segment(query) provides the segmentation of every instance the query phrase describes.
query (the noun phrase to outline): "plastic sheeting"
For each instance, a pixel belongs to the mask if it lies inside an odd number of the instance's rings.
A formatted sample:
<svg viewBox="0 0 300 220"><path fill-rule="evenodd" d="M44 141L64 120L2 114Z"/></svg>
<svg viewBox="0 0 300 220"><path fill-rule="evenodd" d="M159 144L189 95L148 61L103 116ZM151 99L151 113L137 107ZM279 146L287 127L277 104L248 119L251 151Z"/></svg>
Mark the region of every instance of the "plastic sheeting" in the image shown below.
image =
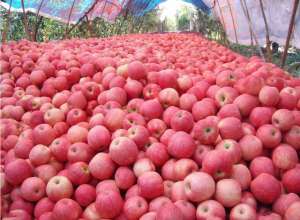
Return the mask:
<svg viewBox="0 0 300 220"><path fill-rule="evenodd" d="M92 8L93 8L88 15L89 18L93 19L97 17L102 17L109 21L114 21L121 11L123 5L125 0L95 0L77 0L24 0L24 7L26 12L37 13L39 10L39 14L65 23L76 23L87 12ZM21 0L12 0L11 9L12 11L23 12L22 7ZM6 0L7 3L1 1L0 5L8 9L10 0ZM95 2L96 6L93 6Z"/></svg>
<svg viewBox="0 0 300 220"><path fill-rule="evenodd" d="M204 0L207 5L211 7L214 6L213 10L215 15L217 16L223 25L229 40L241 44L248 45L255 44L255 36L260 46L266 45L266 28L261 9L259 0L218 0L219 4L213 0ZM294 0L262 0L269 30L270 40L278 43L281 45L285 44L287 36L294 3ZM294 27L294 31L290 43L290 44L300 49L300 6L297 11ZM247 15L248 13L253 32L251 33Z"/></svg>

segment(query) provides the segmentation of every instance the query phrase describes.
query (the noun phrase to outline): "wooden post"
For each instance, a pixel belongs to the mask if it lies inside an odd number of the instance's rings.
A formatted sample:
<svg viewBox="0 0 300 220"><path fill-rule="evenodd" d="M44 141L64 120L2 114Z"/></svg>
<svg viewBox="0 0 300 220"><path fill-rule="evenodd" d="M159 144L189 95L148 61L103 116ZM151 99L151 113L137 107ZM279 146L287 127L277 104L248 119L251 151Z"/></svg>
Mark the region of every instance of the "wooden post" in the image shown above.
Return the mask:
<svg viewBox="0 0 300 220"><path fill-rule="evenodd" d="M65 34L64 38L66 38L69 34L69 30L68 32L69 26L69 25L72 13L75 3L76 0L73 0L70 10L68 17L67 25L65 30Z"/></svg>
<svg viewBox="0 0 300 220"><path fill-rule="evenodd" d="M25 29L25 30L28 40L31 40L31 36L28 26L28 22L27 15L25 11L24 0L21 0L21 2L23 13L23 21Z"/></svg>
<svg viewBox="0 0 300 220"><path fill-rule="evenodd" d="M281 68L283 68L285 64L287 56L288 49L289 47L290 40L293 30L296 14L299 4L299 0L295 0L294 3L292 14L289 26L288 33L286 40L285 46L281 61Z"/></svg>
<svg viewBox="0 0 300 220"><path fill-rule="evenodd" d="M3 31L2 34L2 42L5 43L6 41L7 36L7 32L9 31L10 22L10 18L11 10L12 0L10 0L9 7L7 15L8 17L7 16L7 21Z"/></svg>
<svg viewBox="0 0 300 220"><path fill-rule="evenodd" d="M260 4L260 6L264 22L266 31L266 43L267 57L267 61L271 62L272 60L271 43L269 35L269 29L266 17L264 10L263 4L262 0L259 0Z"/></svg>

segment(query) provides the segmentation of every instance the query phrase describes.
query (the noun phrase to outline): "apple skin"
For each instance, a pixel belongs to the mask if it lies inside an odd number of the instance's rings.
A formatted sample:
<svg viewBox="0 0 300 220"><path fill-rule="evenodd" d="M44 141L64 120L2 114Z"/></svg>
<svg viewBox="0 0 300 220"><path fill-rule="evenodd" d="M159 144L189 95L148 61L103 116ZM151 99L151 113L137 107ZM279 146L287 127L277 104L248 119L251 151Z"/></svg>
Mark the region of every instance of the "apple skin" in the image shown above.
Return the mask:
<svg viewBox="0 0 300 220"><path fill-rule="evenodd" d="M247 161L250 161L257 157L261 155L263 151L263 145L260 139L253 135L249 134L247 135L246 135L240 139L239 143L241 150L242 154L242 158Z"/></svg>
<svg viewBox="0 0 300 220"><path fill-rule="evenodd" d="M175 89L171 88L166 88L162 90L161 90L158 95L158 99L161 104L164 108L166 108L170 106L178 106L179 104L179 95L177 91Z"/></svg>
<svg viewBox="0 0 300 220"><path fill-rule="evenodd" d="M78 203L81 206L85 207L94 202L96 198L96 191L95 187L92 186L88 184L80 184L75 191L74 195L75 199Z"/></svg>
<svg viewBox="0 0 300 220"><path fill-rule="evenodd" d="M241 119L241 115L240 110L236 104L227 104L223 106L222 106L217 115L220 118L233 117L237 117L235 118Z"/></svg>
<svg viewBox="0 0 300 220"><path fill-rule="evenodd" d="M160 175L156 172L152 171L149 171L142 174L142 175L138 177L137 183L140 188L141 192L141 196L149 199L154 198L163 194L163 189L164 191L163 184L163 180Z"/></svg>
<svg viewBox="0 0 300 220"><path fill-rule="evenodd" d="M198 170L199 169L198 166L193 160L189 159L180 159L176 161L174 165L174 170L175 176L177 180L182 180L188 175L193 172Z"/></svg>
<svg viewBox="0 0 300 220"><path fill-rule="evenodd" d="M300 218L300 212L299 210L300 206L300 202L298 201L299 202L295 202L290 205L286 211L284 215L284 218L287 219L292 220L296 220Z"/></svg>
<svg viewBox="0 0 300 220"><path fill-rule="evenodd" d="M238 140L243 136L242 129L242 125L240 120L234 117L226 117L228 118L221 119L219 123L218 124L220 134L223 139L229 139Z"/></svg>
<svg viewBox="0 0 300 220"><path fill-rule="evenodd" d="M128 76L133 79L138 80L142 79L146 77L146 71L145 67L143 63L139 61L134 61L128 64Z"/></svg>
<svg viewBox="0 0 300 220"><path fill-rule="evenodd" d="M21 159L17 159L13 161L6 165L4 171L6 180L11 184L13 185L17 185L21 184L24 180L32 176L32 169L30 165L26 160Z"/></svg>
<svg viewBox="0 0 300 220"><path fill-rule="evenodd" d="M238 220L242 219L249 220L255 220L257 217L255 209L254 209L250 206L246 204L241 203L233 207L230 212L230 220Z"/></svg>
<svg viewBox="0 0 300 220"><path fill-rule="evenodd" d="M300 167L298 166L285 172L282 177L282 182L284 187L287 191L288 192L295 193L299 194L300 190L300 184L299 186L300 180L300 175L299 170L300 172Z"/></svg>
<svg viewBox="0 0 300 220"><path fill-rule="evenodd" d="M28 201L35 202L40 200L45 194L45 190L46 186L42 179L41 179L37 177L31 177L24 180L20 188L22 197L26 200Z"/></svg>
<svg viewBox="0 0 300 220"><path fill-rule="evenodd" d="M194 141L192 137L188 133L181 131L179 131L172 135L168 143L168 153L172 156L176 158L188 158L192 156L195 150L196 146Z"/></svg>
<svg viewBox="0 0 300 220"><path fill-rule="evenodd" d="M249 205L255 209L256 211L257 206L257 202L255 198L251 192L245 191L242 193L241 202L242 203L244 203Z"/></svg>
<svg viewBox="0 0 300 220"><path fill-rule="evenodd" d="M272 206L272 210L282 216L286 213L286 211L289 207L289 206L295 202L299 202L300 200L299 196L297 194L293 193L287 193L289 194L284 194L280 195L280 197L274 202Z"/></svg>
<svg viewBox="0 0 300 220"><path fill-rule="evenodd" d="M116 108L112 109L110 109L106 114L104 118L104 124L110 131L114 131L118 129L122 128L124 119L126 115L126 114L123 110Z"/></svg>
<svg viewBox="0 0 300 220"><path fill-rule="evenodd" d="M109 153L111 157L112 160L119 165L120 165L124 166L129 165L135 162L138 154L138 148L134 141L126 137L118 137L111 142L109 149Z"/></svg>
<svg viewBox="0 0 300 220"><path fill-rule="evenodd" d="M156 118L160 118L163 113L163 109L161 105L158 100L154 99L150 100L148 100L142 103L141 108L140 106L140 111L143 116L144 116L146 120L150 120Z"/></svg>
<svg viewBox="0 0 300 220"><path fill-rule="evenodd" d="M145 127L141 125L135 125L131 127L127 130L127 137L128 137L135 142L139 149L143 149L143 148L147 143L149 140L150 134L149 130Z"/></svg>
<svg viewBox="0 0 300 220"><path fill-rule="evenodd" d="M139 220L155 220L157 215L156 212L148 212L146 213L142 216L141 216Z"/></svg>
<svg viewBox="0 0 300 220"><path fill-rule="evenodd" d="M280 183L276 178L271 175L266 173L262 173L257 176L251 183L250 188L251 186L251 191L257 200L265 204L270 204L274 202L280 196L281 192L281 187ZM272 187L271 188L268 186L272 185Z"/></svg>
<svg viewBox="0 0 300 220"><path fill-rule="evenodd" d="M233 103L237 106L242 116L247 117L251 113L253 109L259 105L259 101L258 101L257 97L247 94L241 94L235 99Z"/></svg>
<svg viewBox="0 0 300 220"><path fill-rule="evenodd" d="M119 193L120 191L115 181L110 179L106 180L104 180L99 182L96 186L96 194L98 195L100 192L105 191L114 191Z"/></svg>
<svg viewBox="0 0 300 220"><path fill-rule="evenodd" d="M209 174L202 172L194 172L185 177L184 182L184 190L187 197L190 201L199 202L206 200L212 197L212 196L215 192L215 184L214 180Z"/></svg>
<svg viewBox="0 0 300 220"><path fill-rule="evenodd" d="M89 162L92 157L94 153L94 152L90 147L89 145L83 142L78 142L73 144L68 148L67 157L68 161L72 163L77 162Z"/></svg>
<svg viewBox="0 0 300 220"><path fill-rule="evenodd" d="M172 203L172 201L168 198L164 196L159 196L159 197L152 199L149 204L149 211L157 212L160 208L161 207L166 204L168 203Z"/></svg>
<svg viewBox="0 0 300 220"><path fill-rule="evenodd" d="M35 207L34 210L34 215L37 219L38 218L45 213L50 212L53 210L55 203L51 201L48 197L45 197L43 198L37 202Z"/></svg>
<svg viewBox="0 0 300 220"><path fill-rule="evenodd" d="M236 180L236 181L240 183L242 190L247 190L250 185L252 179L250 171L247 166L246 166L242 164L234 164L233 167L232 171L231 178Z"/></svg>
<svg viewBox="0 0 300 220"><path fill-rule="evenodd" d="M196 122L192 131L193 137L199 141L203 144L209 145L215 143L219 135L219 130L218 126L216 122L208 118L200 120L197 122Z"/></svg>
<svg viewBox="0 0 300 220"><path fill-rule="evenodd" d="M259 157L257 157L252 160L249 167L251 173L254 178L263 173L267 173L274 176L275 174L275 168L273 163L271 159L267 157L261 156Z"/></svg>
<svg viewBox="0 0 300 220"><path fill-rule="evenodd" d="M174 116L172 116L170 123L171 128L176 131L181 131L190 132L193 127L194 122L192 114L189 112L184 110L180 110L176 112Z"/></svg>
<svg viewBox="0 0 300 220"><path fill-rule="evenodd" d="M207 219L210 217L216 217L216 219L220 218L218 219L224 220L226 216L225 208L217 201L215 200L207 200L200 203L197 208L196 213L197 220Z"/></svg>
<svg viewBox="0 0 300 220"><path fill-rule="evenodd" d="M263 125L270 123L272 119L272 112L271 108L267 107L255 107L251 112L249 117L251 124L255 126L257 128Z"/></svg>
<svg viewBox="0 0 300 220"><path fill-rule="evenodd" d="M175 159L169 159L162 167L161 171L162 175L163 178L167 180L175 180L175 175L174 171Z"/></svg>
<svg viewBox="0 0 300 220"><path fill-rule="evenodd" d="M108 153L98 153L91 159L88 165L88 168L90 172L93 177L98 179L101 180L109 179L113 174L116 168L116 166L115 164Z"/></svg>
<svg viewBox="0 0 300 220"><path fill-rule="evenodd" d="M259 127L256 133L256 135L262 142L265 148L274 148L279 145L280 141L281 143L282 135L279 129L278 130L275 126L268 124L266 124Z"/></svg>
<svg viewBox="0 0 300 220"><path fill-rule="evenodd" d="M179 107L184 110L191 112L193 106L197 101L197 100L196 96L192 94L185 93L181 95L179 99Z"/></svg>
<svg viewBox="0 0 300 220"><path fill-rule="evenodd" d="M47 145L51 144L51 143L56 137L56 133L55 131L50 125L46 124L41 124L37 126L33 129L33 140L35 144L42 144L47 146Z"/></svg>
<svg viewBox="0 0 300 220"><path fill-rule="evenodd" d="M74 185L79 185L84 184L89 182L91 178L91 175L89 169L88 164L84 162L75 162L70 165L67 170L67 176Z"/></svg>
<svg viewBox="0 0 300 220"><path fill-rule="evenodd" d="M294 168L298 162L299 159L298 158L297 151L289 145L283 144L275 148L272 153L272 159L273 163L275 166L276 167L283 170L288 170Z"/></svg>
<svg viewBox="0 0 300 220"><path fill-rule="evenodd" d="M218 143L215 149L224 152L225 154L229 154L230 157L233 158L233 163L237 163L241 160L242 154L242 152L240 146L235 140L229 139L224 139L219 143Z"/></svg>
<svg viewBox="0 0 300 220"><path fill-rule="evenodd" d="M139 219L142 215L146 213L148 209L148 204L146 200L142 197L138 196L133 196L135 197L131 197L124 202L123 212L128 219Z"/></svg>
<svg viewBox="0 0 300 220"><path fill-rule="evenodd" d="M193 204L187 201L183 200L180 200L174 203L174 205L178 207L181 211L184 217L184 219L189 220L195 220L196 214L196 210Z"/></svg>
<svg viewBox="0 0 300 220"><path fill-rule="evenodd" d="M123 200L119 192L112 191L110 190L106 190L108 191L103 191L98 194L95 202L95 208L102 218L114 218L118 216L121 212L124 204Z"/></svg>
<svg viewBox="0 0 300 220"><path fill-rule="evenodd" d="M215 103L213 99L204 99L195 103L194 104L192 108L192 113L195 121L198 121L207 117L208 116L217 114L216 113L217 109L215 105Z"/></svg>
<svg viewBox="0 0 300 220"><path fill-rule="evenodd" d="M213 150L208 152L207 152L204 157L202 163L202 171L207 173L213 176L213 178L217 180L228 177L231 175L233 163L233 158L228 154L224 154L222 151L218 150Z"/></svg>
<svg viewBox="0 0 300 220"><path fill-rule="evenodd" d="M146 158L140 158L142 159L138 159L134 164L133 167L133 171L135 176L138 177L145 173L146 172L151 171L155 171L155 166L150 159Z"/></svg>
<svg viewBox="0 0 300 220"><path fill-rule="evenodd" d="M259 93L259 100L264 106L275 107L278 103L280 99L280 97L278 89L276 87L268 86L263 86Z"/></svg>
<svg viewBox="0 0 300 220"><path fill-rule="evenodd" d="M75 220L79 218L81 216L82 210L79 204L73 200L71 199L65 198L60 200L55 204L55 205L52 212L52 218L56 220L62 219L71 220ZM69 211L72 210L72 212Z"/></svg>
<svg viewBox="0 0 300 220"><path fill-rule="evenodd" d="M242 190L240 184L236 180L232 179L221 179L223 180L219 180L216 185L216 191L215 196L216 200L220 202L224 207L232 207L239 203L241 199L242 194Z"/></svg>
<svg viewBox="0 0 300 220"><path fill-rule="evenodd" d="M183 213L181 211L175 204L171 203L166 203L165 205L161 206L161 208L157 211L157 215L156 218L162 220L166 220L170 219L175 220L183 220L184 218Z"/></svg>
<svg viewBox="0 0 300 220"><path fill-rule="evenodd" d="M95 203L91 203L90 205L85 208L82 214L82 217L87 220L92 220L101 219L101 217L97 210L96 211Z"/></svg>
<svg viewBox="0 0 300 220"><path fill-rule="evenodd" d="M300 148L300 126L296 126L296 125L294 126L286 133L284 138L286 143L290 144L293 147L297 150L299 150Z"/></svg>
<svg viewBox="0 0 300 220"><path fill-rule="evenodd" d="M90 129L87 136L87 138L88 144L95 150L100 150L108 148L109 144L111 140L111 135L107 128L101 125L97 125Z"/></svg>
<svg viewBox="0 0 300 220"><path fill-rule="evenodd" d="M46 193L49 198L53 201L58 201L64 198L69 198L72 196L73 192L73 188L72 184L68 178L63 176L53 176L48 182L46 186Z"/></svg>
<svg viewBox="0 0 300 220"><path fill-rule="evenodd" d="M146 150L146 156L152 161L155 166L159 166L159 167L165 164L165 162L169 159L169 155L167 149L167 148L164 144L160 143L152 143Z"/></svg>
<svg viewBox="0 0 300 220"><path fill-rule="evenodd" d="M116 173L115 171L114 177L116 184L120 189L128 189L135 184L136 180L136 175L135 177L134 172L128 167L125 166L117 168Z"/></svg>
<svg viewBox="0 0 300 220"><path fill-rule="evenodd" d="M272 116L272 124L276 127L282 131L287 131L291 129L291 128L295 123L295 118L293 112L289 110L285 109L280 109L276 111L275 111Z"/></svg>
<svg viewBox="0 0 300 220"><path fill-rule="evenodd" d="M185 190L185 186L183 181L178 181L172 184L170 199L171 198L173 202L175 202L179 200L188 200L187 194L186 194Z"/></svg>

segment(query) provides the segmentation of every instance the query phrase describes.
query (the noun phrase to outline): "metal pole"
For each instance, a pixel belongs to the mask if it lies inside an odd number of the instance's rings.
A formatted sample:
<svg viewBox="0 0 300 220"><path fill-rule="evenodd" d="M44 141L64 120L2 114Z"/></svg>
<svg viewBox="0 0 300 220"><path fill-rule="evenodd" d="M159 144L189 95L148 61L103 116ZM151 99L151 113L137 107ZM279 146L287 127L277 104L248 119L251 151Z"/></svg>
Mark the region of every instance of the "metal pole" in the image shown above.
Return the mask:
<svg viewBox="0 0 300 220"><path fill-rule="evenodd" d="M73 0L70 10L68 17L67 26L66 27L64 39L65 38L68 36L69 32L68 32L70 20L71 16L75 3L76 0Z"/></svg>
<svg viewBox="0 0 300 220"><path fill-rule="evenodd" d="M283 68L285 64L287 56L287 52L289 47L290 40L293 30L293 28L295 20L296 14L299 4L299 0L295 0L294 3L293 10L289 26L287 38L286 40L285 47L281 61L281 67Z"/></svg>
<svg viewBox="0 0 300 220"><path fill-rule="evenodd" d="M38 8L38 9L35 20L36 20L35 23L36 23L33 35L33 40L36 41L38 29L40 24L42 20L42 16L39 20L38 18L40 11L44 2L44 0L41 0L41 2Z"/></svg>
<svg viewBox="0 0 300 220"><path fill-rule="evenodd" d="M86 16L93 10L98 1L99 0L95 0L93 6L92 4L91 8L88 9L82 17L78 20L76 24L75 24L68 30L67 35L76 27L79 25L79 24L85 17Z"/></svg>
<svg viewBox="0 0 300 220"><path fill-rule="evenodd" d="M25 31L27 35L28 40L31 40L31 35L28 28L28 24L27 15L25 11L24 0L21 0L21 2L23 13L23 21L25 29Z"/></svg>
<svg viewBox="0 0 300 220"><path fill-rule="evenodd" d="M6 25L2 33L2 42L5 43L6 41L7 36L7 32L9 31L10 22L10 18L11 10L12 0L10 0L8 12L7 17L8 15Z"/></svg>
<svg viewBox="0 0 300 220"><path fill-rule="evenodd" d="M267 61L272 61L271 44L269 34L269 29L266 17L264 10L263 4L262 0L259 0L260 4L260 6L264 22L266 31L266 41L267 57Z"/></svg>
<svg viewBox="0 0 300 220"><path fill-rule="evenodd" d="M248 8L246 3L244 0L245 7L246 11L245 9L247 17L249 20L250 22L251 20ZM251 29L249 26L249 30L251 38L251 46L253 46L253 34Z"/></svg>
<svg viewBox="0 0 300 220"><path fill-rule="evenodd" d="M244 14L248 21L249 28L250 28L253 34L256 45L258 49L260 55L265 62L265 60L264 55L261 48L260 48L257 37L254 31L253 30L252 24L250 18L249 18L246 16L245 7L243 3L245 3L245 0L240 0Z"/></svg>
<svg viewBox="0 0 300 220"><path fill-rule="evenodd" d="M232 10L231 5L229 1L230 0L227 0L227 5L228 3L230 13L231 15L233 27L236 41L237 44L238 42L238 40L236 28L235 19L234 19Z"/></svg>

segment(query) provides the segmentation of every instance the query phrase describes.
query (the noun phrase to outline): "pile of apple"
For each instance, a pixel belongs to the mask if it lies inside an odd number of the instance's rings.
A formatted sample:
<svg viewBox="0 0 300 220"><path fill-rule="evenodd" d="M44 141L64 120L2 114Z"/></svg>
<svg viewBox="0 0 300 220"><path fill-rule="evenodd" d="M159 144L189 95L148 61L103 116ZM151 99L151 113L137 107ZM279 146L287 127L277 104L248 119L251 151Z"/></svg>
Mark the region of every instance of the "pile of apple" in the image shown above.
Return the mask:
<svg viewBox="0 0 300 220"><path fill-rule="evenodd" d="M162 34L129 35L100 39L76 39L38 43L23 40L2 45L0 56L1 117L0 121L1 143L1 215L3 220L102 220L106 219L129 220L300 220L300 79L294 78L273 64L263 62L257 57L245 58L216 43L193 34Z"/></svg>

